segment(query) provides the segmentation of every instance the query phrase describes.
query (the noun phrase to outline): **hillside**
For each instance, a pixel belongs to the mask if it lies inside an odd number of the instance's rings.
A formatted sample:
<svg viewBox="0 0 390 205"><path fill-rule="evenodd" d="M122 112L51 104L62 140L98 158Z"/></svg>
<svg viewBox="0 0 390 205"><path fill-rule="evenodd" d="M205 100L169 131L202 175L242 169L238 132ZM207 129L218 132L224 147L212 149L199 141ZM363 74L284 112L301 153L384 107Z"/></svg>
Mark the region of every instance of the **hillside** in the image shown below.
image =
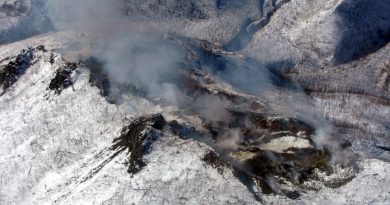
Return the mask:
<svg viewBox="0 0 390 205"><path fill-rule="evenodd" d="M338 0L245 0L241 1L227 0L165 0L129 0L119 1L101 0L69 1L47 0L0 0L0 190L0 204L387 204L390 200L390 176L387 171L390 167L390 87L390 1Z"/></svg>

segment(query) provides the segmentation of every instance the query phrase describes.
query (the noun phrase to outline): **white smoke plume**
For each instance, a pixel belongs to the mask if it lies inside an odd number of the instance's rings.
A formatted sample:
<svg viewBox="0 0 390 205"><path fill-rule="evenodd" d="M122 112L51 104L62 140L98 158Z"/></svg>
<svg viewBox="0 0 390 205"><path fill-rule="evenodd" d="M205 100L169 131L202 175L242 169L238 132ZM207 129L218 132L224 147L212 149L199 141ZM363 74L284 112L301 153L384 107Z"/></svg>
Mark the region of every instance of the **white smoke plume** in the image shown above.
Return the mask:
<svg viewBox="0 0 390 205"><path fill-rule="evenodd" d="M59 0L48 0L47 4L49 16L56 29L61 31L66 30L89 34L100 37L100 41L93 51L93 55L104 62L104 66L111 79L122 84L131 84L147 93L148 97L161 98L168 102L180 106L191 105L202 118L212 122L230 122L231 116L225 108L230 105L226 100L210 95L199 97L193 102L184 94L176 83L178 77L177 67L184 57L182 50L163 40L159 33L142 33L131 27L130 19L123 14L123 0L69 0L65 1ZM274 88L272 74L266 65L256 62L233 58L225 59L225 69L213 74L227 81L240 90L259 96L264 96L265 90ZM317 121L310 113L301 113L296 116L302 119L316 120L313 124L319 130L328 130L325 132L319 131L314 139L318 146L329 145L329 127L321 120ZM240 132L236 130L232 130L218 142L218 146L233 150L239 142ZM325 127L327 129L319 129Z"/></svg>
<svg viewBox="0 0 390 205"><path fill-rule="evenodd" d="M85 0L81 1L77 0L68 0L64 1L60 0L47 0L48 14L52 22L56 29L61 30L85 31L104 32L109 31L113 32L117 32L120 27L123 22L122 7L122 0Z"/></svg>
<svg viewBox="0 0 390 205"><path fill-rule="evenodd" d="M83 1L73 0L66 1L54 0L48 0L48 12L51 20L56 29L63 31L71 31L81 33L87 36L97 37L98 41L95 45L90 54L104 62L104 67L111 79L120 84L130 84L147 93L149 97L153 97L162 98L167 101L176 104L180 103L183 98L181 93L174 83L169 82L177 76L174 68L183 56L179 49L163 40L160 34L140 32L131 27L130 21L132 21L123 14L123 0L87 0Z"/></svg>

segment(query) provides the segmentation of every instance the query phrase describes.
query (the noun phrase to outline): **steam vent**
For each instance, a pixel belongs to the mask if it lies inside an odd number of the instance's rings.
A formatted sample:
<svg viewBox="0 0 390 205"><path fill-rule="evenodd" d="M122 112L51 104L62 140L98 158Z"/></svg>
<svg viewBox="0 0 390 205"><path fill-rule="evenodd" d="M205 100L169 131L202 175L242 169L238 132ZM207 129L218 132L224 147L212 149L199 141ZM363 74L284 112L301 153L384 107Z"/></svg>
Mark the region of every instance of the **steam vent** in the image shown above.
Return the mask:
<svg viewBox="0 0 390 205"><path fill-rule="evenodd" d="M124 205L229 204L366 205L390 205L390 0L107 0L0 0L0 205L36 205L47 204L70 205Z"/></svg>

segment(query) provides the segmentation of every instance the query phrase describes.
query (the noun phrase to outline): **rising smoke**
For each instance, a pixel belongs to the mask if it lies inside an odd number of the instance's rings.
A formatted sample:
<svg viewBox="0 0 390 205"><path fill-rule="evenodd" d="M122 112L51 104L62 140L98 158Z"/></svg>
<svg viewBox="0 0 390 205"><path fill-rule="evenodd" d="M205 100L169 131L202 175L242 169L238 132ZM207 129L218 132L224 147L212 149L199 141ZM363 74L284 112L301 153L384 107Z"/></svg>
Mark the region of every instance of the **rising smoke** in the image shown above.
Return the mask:
<svg viewBox="0 0 390 205"><path fill-rule="evenodd" d="M100 37L99 45L94 47L93 51L93 55L104 61L106 70L114 80L120 83L130 82L137 87L143 89L149 94L154 97L158 96L172 102L181 102L183 95L175 85L174 79L177 78L176 65L183 60L184 55L182 50L168 43L161 38L161 34L155 33L141 33L132 28L130 22L132 20L125 16L123 11L124 0L87 0L83 1L71 0L67 1L53 0L48 0L48 12L51 20L56 29L61 31L69 30L88 35L96 36ZM203 68L210 72L214 72L216 76L228 82L237 88L246 92L259 96L265 88L272 86L272 81L270 78L270 73L264 64L254 63L250 61L229 57L222 60L224 70L215 72L218 68ZM163 93L162 90L168 90Z"/></svg>
<svg viewBox="0 0 390 205"><path fill-rule="evenodd" d="M209 122L227 122L231 121L231 115L225 108L230 105L225 99L212 95L199 96L193 100L182 89L178 82L180 77L177 71L178 67L184 59L185 55L182 49L167 41L162 39L160 33L148 33L140 32L131 27L130 19L123 14L123 1L119 0L69 0L65 1L59 0L48 0L47 4L50 20L57 30L62 31L69 30L87 35L98 36L100 42L94 48L92 54L104 63L104 67L111 79L120 84L130 84L143 91L151 98L160 98L170 103L180 106L190 106L204 119ZM257 96L264 96L264 90L273 89L275 81L266 65L256 62L227 56L223 61L224 69L207 66L203 69L214 74L219 78L228 82L238 89ZM308 120L314 120L314 124L320 131L314 139L318 146L336 147L329 140L329 134L331 129L325 121L314 119L313 112L317 116L316 110L300 114L300 118ZM231 130L225 130L223 135L216 145L219 149L236 149L240 139L240 130L235 129ZM289 110L293 106L283 108Z"/></svg>
<svg viewBox="0 0 390 205"><path fill-rule="evenodd" d="M53 23L57 29L62 31L69 30L89 36L99 37L99 42L95 45L91 54L96 57L104 63L104 67L113 81L118 84L131 84L138 89L147 93L148 97L157 98L162 98L167 101L176 104L181 102L183 98L181 93L174 83L177 76L175 69L177 65L182 59L183 55L178 48L163 40L159 34L155 33L142 33L135 30L130 26L130 19L123 15L123 1L119 0L115 1L105 0L88 0L84 1L72 0L68 1L48 0L49 15Z"/></svg>
<svg viewBox="0 0 390 205"><path fill-rule="evenodd" d="M57 30L70 30L78 32L103 32L101 33L110 32L117 32L124 20L122 11L121 13L122 0L85 0L81 1L75 0L69 0L65 1L57 0L47 0L48 15L52 23Z"/></svg>

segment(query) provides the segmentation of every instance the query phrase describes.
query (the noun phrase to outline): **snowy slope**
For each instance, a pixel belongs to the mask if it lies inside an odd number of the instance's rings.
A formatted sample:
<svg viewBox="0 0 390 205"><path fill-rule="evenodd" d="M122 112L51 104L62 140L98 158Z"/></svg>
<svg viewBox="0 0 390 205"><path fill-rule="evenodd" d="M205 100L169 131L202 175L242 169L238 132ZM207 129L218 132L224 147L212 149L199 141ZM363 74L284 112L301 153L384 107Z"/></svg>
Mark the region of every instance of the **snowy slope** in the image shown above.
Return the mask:
<svg viewBox="0 0 390 205"><path fill-rule="evenodd" d="M124 201L128 203L151 203L158 204L168 201L177 203L191 199L193 203L215 201L221 203L255 203L253 196L233 175L230 170L226 170L222 176L215 169L205 164L201 159L209 148L191 140L183 141L171 134L163 135L154 145L152 154L145 159L151 164L136 176L132 177L126 172L126 167L123 163L125 159L124 153L107 164L97 175L80 185L78 181L109 157L110 153L106 150L111 144L114 138L123 126L122 120L124 116L132 116L137 113L125 112L107 102L99 93L98 89L89 85L88 80L88 70L83 68L78 71L75 84L58 95L47 89L56 69L63 63L60 56L55 57L56 61L52 66L49 61L50 55L39 51L34 51L34 63L6 95L1 98L1 118L6 120L1 121L1 174L2 178L1 189L1 204L37 204L57 202L61 204L110 203ZM158 112L161 108L135 101L133 106L142 106L150 112ZM18 47L9 44L7 48Z"/></svg>
<svg viewBox="0 0 390 205"><path fill-rule="evenodd" d="M390 156L389 152L390 114L389 11L390 1L338 0L251 0L185 1L124 0L125 22L110 21L110 12L101 7L90 13L99 14L92 25L83 25L88 13L67 16L77 22L76 32L47 32L55 26L68 26L61 18L48 22L48 12L44 6L45 0L0 0L0 137L0 204L390 204ZM87 56L96 54L99 59L99 49L103 50L103 60L112 60L110 69L128 68L127 59L141 60L140 70L122 72L123 76L99 74L94 64L74 63ZM143 127L134 123L146 116L161 113L167 124L160 129L148 124ZM105 93L105 77L120 81L117 85L111 81L108 89L121 97L121 103L114 102ZM176 84L158 84L164 80L161 74L185 80ZM71 8L79 1L59 2L48 0L56 9L65 5ZM131 130L124 136L124 127L136 126L136 144ZM145 90L155 88L157 83L157 97L144 94ZM316 164L326 163L325 167L315 166L306 171L304 166L312 166L312 158ZM139 87L119 84L136 79ZM91 82L91 74L100 77L103 82ZM103 39L108 36L116 40L105 45ZM150 39L141 32L158 36L158 40ZM141 159L133 158L138 149L142 150ZM90 6L92 1L86 1L77 10ZM173 51L164 41L174 44L178 49ZM129 171L132 163L137 165L137 172ZM158 53L148 53L148 49L158 47ZM178 55L183 55L184 61L176 61ZM184 68L173 70L176 64ZM146 77L135 72L143 73L146 69Z"/></svg>
<svg viewBox="0 0 390 205"><path fill-rule="evenodd" d="M346 185L339 189L326 189L314 194L313 192L307 199L303 200L303 203L310 204L384 204L388 204L390 197L390 189L389 185L390 181L390 177L387 170L390 168L388 163L379 160L373 159L363 161L359 165L360 173L356 178Z"/></svg>
<svg viewBox="0 0 390 205"><path fill-rule="evenodd" d="M46 10L40 6L45 4L46 0L0 0L0 42L1 44L18 41L33 36L46 32L51 31L53 28L46 14Z"/></svg>
<svg viewBox="0 0 390 205"><path fill-rule="evenodd" d="M353 181L338 189L324 189L317 193L308 193L303 195L300 200L295 201L276 195L264 195L260 201L234 176L230 168L225 167L221 173L201 159L212 149L206 145L192 140L184 140L165 130L153 145L150 154L146 155L147 166L140 172L132 176L126 172L126 156L124 152L111 160L112 153L108 149L124 124L123 117L140 115L110 104L99 94L99 90L88 83L88 68L80 68L74 75L75 84L58 95L47 89L56 69L64 63L59 54L55 54L55 64L50 63L50 52L34 50L34 63L1 100L1 125L1 193L1 203L6 204L117 204L143 204L184 203L188 204L211 203L257 204L261 202L310 204L314 201L321 205L332 201L338 203L344 202L354 204L367 203L384 204L388 199L388 185L390 178L386 171L390 165L381 161L367 159L361 163L359 172ZM130 103L134 106L143 107L150 113L159 112L162 108L136 98ZM16 55L19 43L3 46L2 55ZM26 40L26 44L32 44L46 38ZM352 195L360 198L350 199ZM54 36L46 36L48 40ZM366 189L374 191L368 193ZM98 173L93 172L98 168Z"/></svg>

